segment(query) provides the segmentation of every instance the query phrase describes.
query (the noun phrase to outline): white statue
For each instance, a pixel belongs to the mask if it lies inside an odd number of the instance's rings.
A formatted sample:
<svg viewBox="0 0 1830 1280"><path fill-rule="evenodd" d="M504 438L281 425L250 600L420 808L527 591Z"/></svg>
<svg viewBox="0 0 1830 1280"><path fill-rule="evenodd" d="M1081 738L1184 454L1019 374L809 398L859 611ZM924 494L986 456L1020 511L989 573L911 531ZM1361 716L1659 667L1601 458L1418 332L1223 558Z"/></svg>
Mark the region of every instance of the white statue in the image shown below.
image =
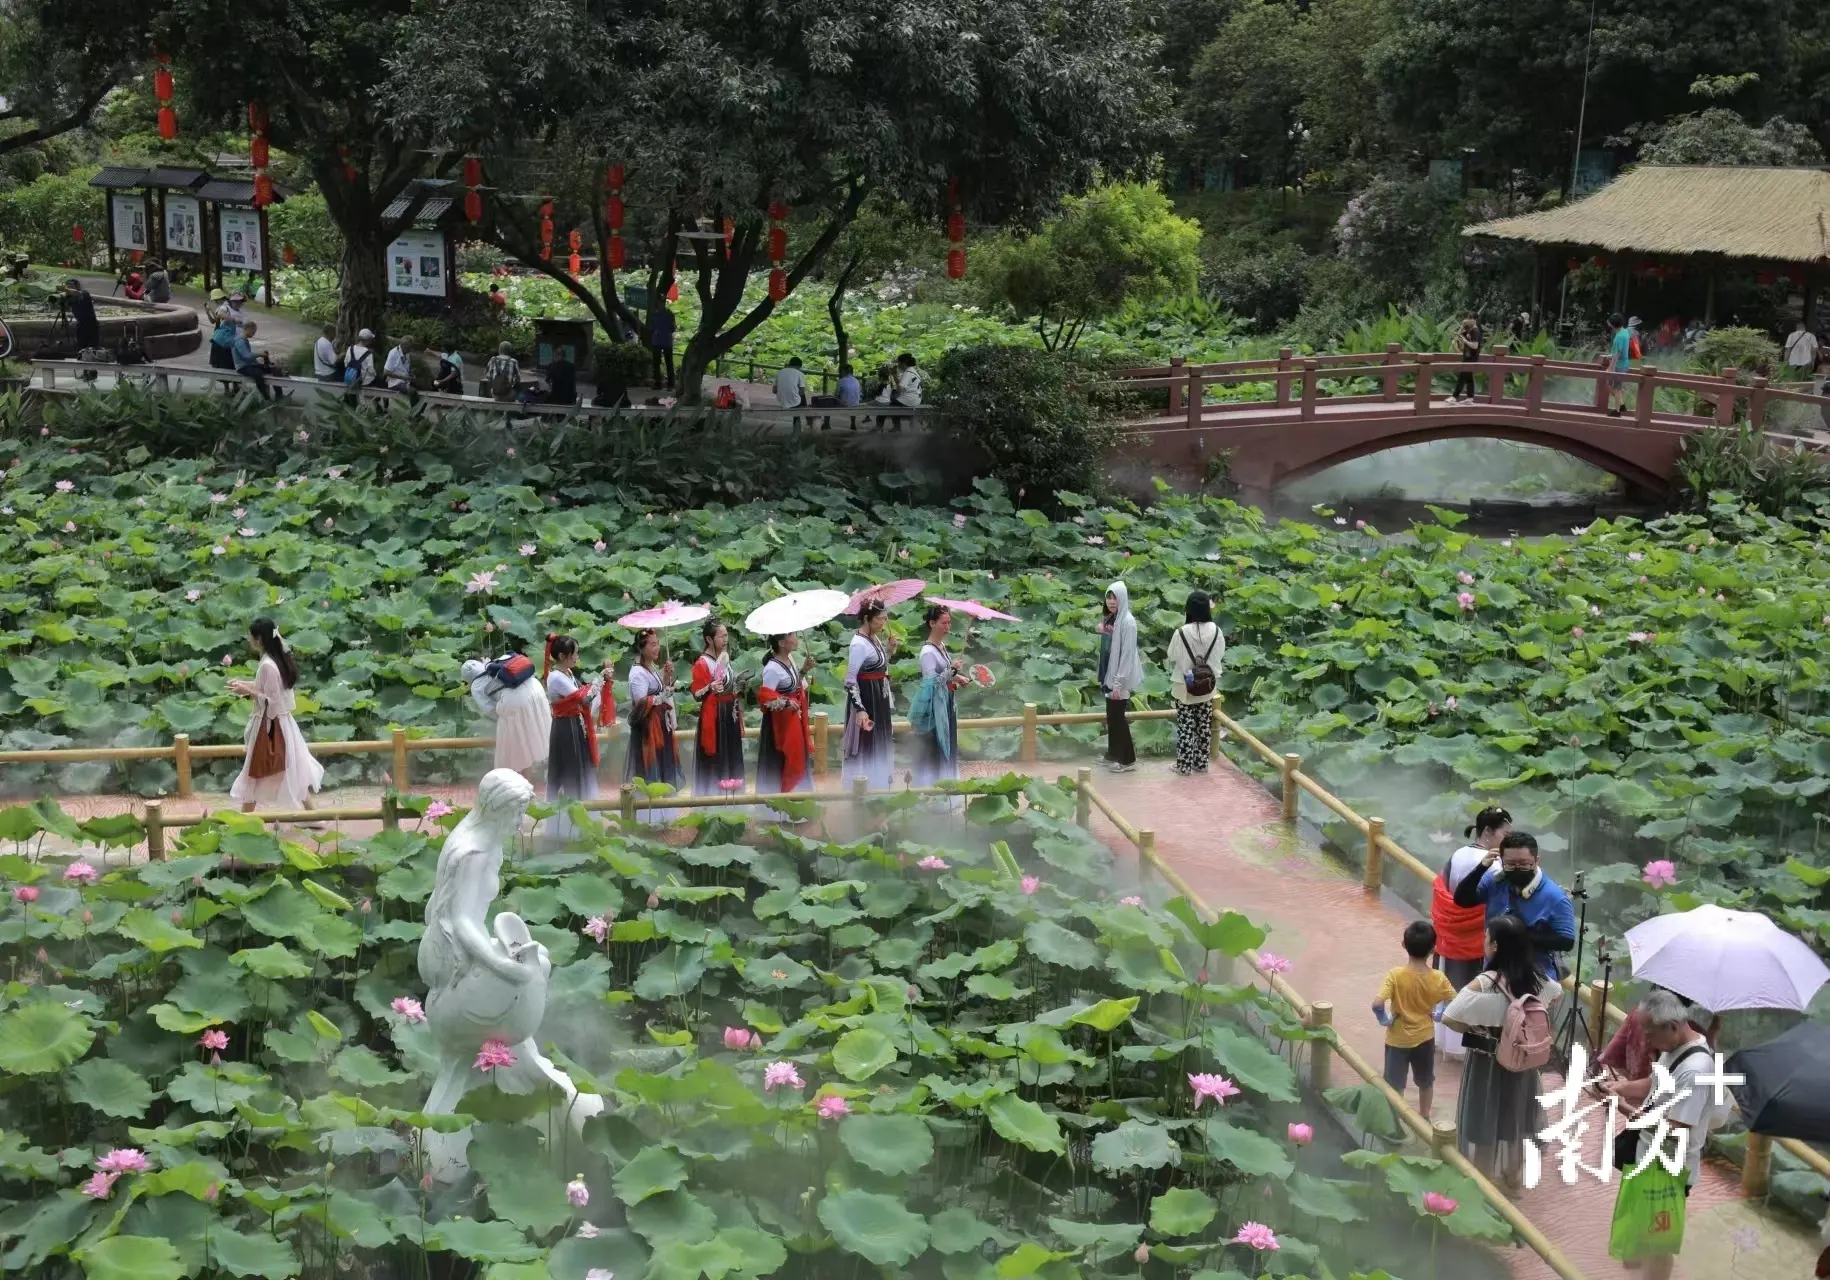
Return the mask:
<svg viewBox="0 0 1830 1280"><path fill-rule="evenodd" d="M515 836L533 796L533 786L517 772L506 768L490 771L480 783L476 804L447 838L440 854L418 954L419 973L429 990L424 1012L440 1058L440 1069L424 1109L429 1114L453 1114L467 1092L493 1082L506 1093L528 1093L552 1085L565 1097L557 1109L575 1129L605 1108L602 1096L579 1093L568 1076L537 1051L534 1039L543 1018L551 961L546 948L533 939L524 921L511 911L496 914L492 936L486 924L488 908L500 890L499 875L505 847ZM468 1130L453 1134L426 1134L432 1174L440 1181L457 1181L467 1170ZM480 1071L475 1063L489 1042L496 1057L504 1044L514 1063Z"/></svg>

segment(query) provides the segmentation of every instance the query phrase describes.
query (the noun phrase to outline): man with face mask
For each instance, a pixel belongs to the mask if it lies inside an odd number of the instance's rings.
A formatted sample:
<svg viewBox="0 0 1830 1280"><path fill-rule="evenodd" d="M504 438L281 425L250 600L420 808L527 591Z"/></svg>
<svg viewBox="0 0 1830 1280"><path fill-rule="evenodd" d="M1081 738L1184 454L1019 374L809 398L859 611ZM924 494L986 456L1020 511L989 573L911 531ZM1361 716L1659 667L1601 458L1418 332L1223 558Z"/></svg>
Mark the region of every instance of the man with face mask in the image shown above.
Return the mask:
<svg viewBox="0 0 1830 1280"><path fill-rule="evenodd" d="M1470 907L1484 903L1488 921L1506 914L1519 918L1525 925L1544 972L1555 980L1562 976L1555 953L1566 952L1574 948L1577 928L1574 908L1566 892L1541 872L1536 839L1526 832L1509 831L1497 849L1485 856L1456 887L1454 899L1457 906Z"/></svg>

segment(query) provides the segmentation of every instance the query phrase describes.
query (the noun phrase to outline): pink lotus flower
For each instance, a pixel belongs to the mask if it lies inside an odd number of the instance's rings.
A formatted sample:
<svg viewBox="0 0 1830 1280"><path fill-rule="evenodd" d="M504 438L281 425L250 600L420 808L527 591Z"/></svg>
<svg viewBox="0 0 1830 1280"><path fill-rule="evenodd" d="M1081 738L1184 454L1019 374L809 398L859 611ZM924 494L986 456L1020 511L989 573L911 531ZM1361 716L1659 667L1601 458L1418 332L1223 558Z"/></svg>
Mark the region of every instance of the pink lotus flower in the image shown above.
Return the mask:
<svg viewBox="0 0 1830 1280"><path fill-rule="evenodd" d="M73 482L67 479L60 479L55 484L55 489L60 493L68 493L74 490L75 486Z"/></svg>
<svg viewBox="0 0 1830 1280"><path fill-rule="evenodd" d="M453 806L442 800L435 799L428 806L424 817L431 819L438 819L449 815L454 812Z"/></svg>
<svg viewBox="0 0 1830 1280"><path fill-rule="evenodd" d="M588 1205L590 1197L589 1190L581 1176L576 1174L574 1179L566 1184L565 1190L569 1203L576 1208L582 1208Z"/></svg>
<svg viewBox="0 0 1830 1280"><path fill-rule="evenodd" d="M577 1238L590 1240L598 1238L600 1231L595 1225L587 1222L580 1224L576 1234Z"/></svg>
<svg viewBox="0 0 1830 1280"><path fill-rule="evenodd" d="M742 789L744 782L742 778L729 778L720 780L719 785L720 790L727 792L735 792Z"/></svg>
<svg viewBox="0 0 1830 1280"><path fill-rule="evenodd" d="M67 533L75 533L78 529L73 521L66 521L63 527L63 531Z"/></svg>
<svg viewBox="0 0 1830 1280"><path fill-rule="evenodd" d="M1456 696L1450 695L1445 702L1446 708L1451 711L1457 709L1458 703Z"/></svg>
<svg viewBox="0 0 1830 1280"><path fill-rule="evenodd" d="M466 586L466 594L491 593L497 585L495 574L491 571L479 571L472 574Z"/></svg>
<svg viewBox="0 0 1830 1280"><path fill-rule="evenodd" d="M898 558L902 560L907 560L909 557L909 551L905 548L898 551Z"/></svg>
<svg viewBox="0 0 1830 1280"><path fill-rule="evenodd" d="M744 1028L727 1026L723 1030L722 1036L724 1047L736 1051L744 1051L751 1047L752 1034L749 1030Z"/></svg>
<svg viewBox="0 0 1830 1280"><path fill-rule="evenodd" d="M963 514L955 514L952 519L954 529L963 529L967 523L967 517Z"/></svg>
<svg viewBox="0 0 1830 1280"><path fill-rule="evenodd" d="M503 1067L512 1067L518 1061L506 1042L500 1039L488 1039L481 1044L473 1065L474 1069L482 1071Z"/></svg>
<svg viewBox="0 0 1830 1280"><path fill-rule="evenodd" d="M99 878L97 870L88 862L79 860L68 865L62 873L62 880L87 884L92 884Z"/></svg>
<svg viewBox="0 0 1830 1280"><path fill-rule="evenodd" d="M1474 575L1464 570L1457 573L1457 580L1464 585L1472 585L1475 581Z"/></svg>
<svg viewBox="0 0 1830 1280"><path fill-rule="evenodd" d="M606 542L601 539L594 541L593 549L598 552L603 552L606 548Z"/></svg>
<svg viewBox="0 0 1830 1280"><path fill-rule="evenodd" d="M221 659L221 665L227 667L233 665L233 658L231 654L225 652Z"/></svg>
<svg viewBox="0 0 1830 1280"><path fill-rule="evenodd" d="M1660 859L1647 862L1643 868L1642 879L1648 886L1654 889L1675 885L1678 879L1674 863L1669 860Z"/></svg>
<svg viewBox="0 0 1830 1280"><path fill-rule="evenodd" d="M205 1031L199 1038L198 1044L204 1049L215 1053L219 1053L227 1049L229 1044L229 1039L226 1033L218 1029L211 1029Z"/></svg>
<svg viewBox="0 0 1830 1280"><path fill-rule="evenodd" d="M520 555L526 557L530 557L534 555L537 549L535 543L521 543L518 549Z"/></svg>
<svg viewBox="0 0 1830 1280"><path fill-rule="evenodd" d="M283 479L281 479L276 482L276 490L284 491L287 487L287 482Z"/></svg>
<svg viewBox="0 0 1830 1280"><path fill-rule="evenodd" d="M651 891L648 895L646 902L646 906L650 909L656 909L662 904L657 891Z"/></svg>
<svg viewBox="0 0 1830 1280"><path fill-rule="evenodd" d="M1313 1127L1305 1123L1292 1123L1287 1126L1287 1133L1290 1140L1297 1145L1305 1146L1313 1142Z"/></svg>
<svg viewBox="0 0 1830 1280"><path fill-rule="evenodd" d="M506 449L506 456L511 458L516 456L516 451L514 447L511 446Z"/></svg>
<svg viewBox="0 0 1830 1280"><path fill-rule="evenodd" d="M1366 529L1366 521L1363 519L1359 519L1355 521L1355 528L1357 531Z"/></svg>
<svg viewBox="0 0 1830 1280"><path fill-rule="evenodd" d="M1241 1091L1229 1079L1214 1073L1189 1073L1187 1078L1194 1093L1194 1106L1197 1111L1206 1099L1211 1098L1219 1105L1223 1106L1229 1097L1238 1096Z"/></svg>
<svg viewBox="0 0 1830 1280"><path fill-rule="evenodd" d="M1475 596L1468 592L1461 592L1456 597L1456 601L1462 611L1473 611L1475 607Z"/></svg>
<svg viewBox="0 0 1830 1280"><path fill-rule="evenodd" d="M819 1118L827 1120L837 1120L851 1113L849 1102L843 1097L831 1094L820 1097L816 1108Z"/></svg>
<svg viewBox="0 0 1830 1280"><path fill-rule="evenodd" d="M916 864L918 868L926 870L943 870L948 869L950 864L946 860L934 855L928 855L919 860Z"/></svg>
<svg viewBox="0 0 1830 1280"><path fill-rule="evenodd" d="M589 936L596 942L600 944L604 942L611 925L606 916L590 917L582 927L581 932Z"/></svg>
<svg viewBox="0 0 1830 1280"><path fill-rule="evenodd" d="M1151 1251L1148 1243L1140 1243L1133 1254L1134 1260L1140 1267L1147 1264L1151 1255Z"/></svg>
<svg viewBox="0 0 1830 1280"><path fill-rule="evenodd" d="M119 1175L107 1173L97 1172L80 1187L81 1194L99 1200L109 1199L112 1187Z"/></svg>
<svg viewBox="0 0 1830 1280"><path fill-rule="evenodd" d="M251 528L245 527L237 529L237 535L246 538L250 538L258 536L257 531Z"/></svg>
<svg viewBox="0 0 1830 1280"><path fill-rule="evenodd" d="M1022 876L1020 883L1022 893L1027 896L1034 895L1039 889L1041 885L1040 879L1035 876Z"/></svg>
<svg viewBox="0 0 1830 1280"><path fill-rule="evenodd" d="M1230 1243L1239 1243L1261 1252L1278 1250L1280 1246L1273 1230L1267 1226L1256 1222L1245 1222Z"/></svg>
<svg viewBox="0 0 1830 1280"><path fill-rule="evenodd" d="M422 1023L427 1020L420 1001L410 997L402 996L394 999L391 1003L391 1009L409 1023Z"/></svg>
<svg viewBox="0 0 1830 1280"><path fill-rule="evenodd" d="M794 1064L786 1061L777 1061L766 1066L764 1079L765 1092L771 1092L778 1087L791 1087L797 1090L805 1086Z"/></svg>
<svg viewBox="0 0 1830 1280"><path fill-rule="evenodd" d="M200 599L202 594L201 590L195 589L191 589L186 592L186 599L190 602L195 602Z"/></svg>
<svg viewBox="0 0 1830 1280"><path fill-rule="evenodd" d="M1584 629L1580 626L1575 626L1571 628L1571 632L1574 637L1579 639L1583 637L1585 633Z"/></svg>
<svg viewBox="0 0 1830 1280"><path fill-rule="evenodd" d="M1454 1213L1458 1207L1458 1201L1440 1193L1432 1191L1425 1191L1422 1199L1425 1210L1430 1214L1445 1217Z"/></svg>
<svg viewBox="0 0 1830 1280"><path fill-rule="evenodd" d="M327 530L331 529L334 524L334 517L326 516L322 522L322 527Z"/></svg>
<svg viewBox="0 0 1830 1280"><path fill-rule="evenodd" d="M1643 553L1635 551L1628 554L1628 560L1632 562L1641 562L1644 558Z"/></svg>
<svg viewBox="0 0 1830 1280"><path fill-rule="evenodd" d="M1286 958L1272 952L1266 951L1260 953L1257 968L1262 972L1268 974L1279 974L1287 972L1292 968L1291 962Z"/></svg>
<svg viewBox="0 0 1830 1280"><path fill-rule="evenodd" d="M30 903L37 900L40 892L35 886L19 886L12 892L14 900L21 903Z"/></svg>
<svg viewBox="0 0 1830 1280"><path fill-rule="evenodd" d="M1195 978L1197 984L1204 985L1209 981L1209 971L1204 967L1198 969Z"/></svg>
<svg viewBox="0 0 1830 1280"><path fill-rule="evenodd" d="M1144 905L1141 897L1136 895L1127 895L1119 899L1119 905L1136 907Z"/></svg>
<svg viewBox="0 0 1830 1280"><path fill-rule="evenodd" d="M146 1172L150 1167L149 1161L141 1150L133 1148L115 1148L96 1161L95 1168L100 1172L115 1175Z"/></svg>

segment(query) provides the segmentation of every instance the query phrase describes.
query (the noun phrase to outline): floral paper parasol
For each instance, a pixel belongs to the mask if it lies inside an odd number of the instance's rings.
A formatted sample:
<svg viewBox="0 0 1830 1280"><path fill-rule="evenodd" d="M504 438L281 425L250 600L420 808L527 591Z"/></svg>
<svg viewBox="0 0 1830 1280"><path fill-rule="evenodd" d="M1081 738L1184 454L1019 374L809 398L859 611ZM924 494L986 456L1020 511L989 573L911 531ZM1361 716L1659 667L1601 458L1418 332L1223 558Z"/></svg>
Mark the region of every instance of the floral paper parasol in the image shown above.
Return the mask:
<svg viewBox="0 0 1830 1280"><path fill-rule="evenodd" d="M937 604L979 620L1021 622L1019 618L987 606L975 600L964 600L928 597L930 603Z"/></svg>
<svg viewBox="0 0 1830 1280"><path fill-rule="evenodd" d="M862 588L852 595L844 613L848 615L856 615L867 601L875 599L891 607L917 597L926 586L925 580L909 578Z"/></svg>
<svg viewBox="0 0 1830 1280"><path fill-rule="evenodd" d="M618 625L631 629L662 629L689 625L701 621L710 615L710 607L702 605L689 605L676 601L668 601L659 606L625 615L617 620Z"/></svg>

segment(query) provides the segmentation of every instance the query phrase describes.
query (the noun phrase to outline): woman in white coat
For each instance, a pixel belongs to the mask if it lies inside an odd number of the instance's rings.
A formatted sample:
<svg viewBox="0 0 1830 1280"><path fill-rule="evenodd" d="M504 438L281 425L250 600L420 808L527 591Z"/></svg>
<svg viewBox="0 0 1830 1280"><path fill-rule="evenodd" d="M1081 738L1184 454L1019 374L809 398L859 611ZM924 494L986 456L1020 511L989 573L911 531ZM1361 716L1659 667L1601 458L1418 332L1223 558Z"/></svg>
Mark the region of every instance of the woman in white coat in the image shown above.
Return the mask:
<svg viewBox="0 0 1830 1280"><path fill-rule="evenodd" d="M1225 650L1225 638L1213 620L1209 595L1197 590L1188 597L1184 624L1178 628L1168 647L1167 660L1171 675L1170 690L1176 705L1175 732L1176 756L1174 771L1182 776L1207 772L1212 741L1212 705L1217 696L1217 682Z"/></svg>
<svg viewBox="0 0 1830 1280"><path fill-rule="evenodd" d="M311 808L310 795L322 788L323 768L312 756L294 716L297 669L272 618L260 617L249 628L249 645L260 658L255 680L230 679L229 690L253 700L253 707L244 739L246 747L243 770L231 787L230 796L241 803L244 812L252 812L258 804L294 810Z"/></svg>
<svg viewBox="0 0 1830 1280"><path fill-rule="evenodd" d="M1143 670L1139 653L1136 621L1130 610L1128 588L1123 581L1110 584L1105 597L1105 616L1101 623L1099 678L1105 695L1108 738L1106 763L1114 772L1128 772L1136 769L1136 755L1128 720L1131 699L1143 682Z"/></svg>

